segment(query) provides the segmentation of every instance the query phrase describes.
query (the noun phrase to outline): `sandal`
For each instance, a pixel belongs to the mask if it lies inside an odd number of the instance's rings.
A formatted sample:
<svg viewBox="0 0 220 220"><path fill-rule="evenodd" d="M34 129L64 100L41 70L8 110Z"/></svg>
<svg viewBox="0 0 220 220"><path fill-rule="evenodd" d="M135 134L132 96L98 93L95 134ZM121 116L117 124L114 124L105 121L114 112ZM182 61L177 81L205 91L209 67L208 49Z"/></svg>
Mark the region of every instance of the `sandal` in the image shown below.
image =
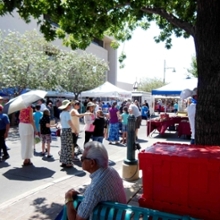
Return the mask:
<svg viewBox="0 0 220 220"><path fill-rule="evenodd" d="M22 166L27 166L32 165L34 164L30 162L26 162L25 164L24 162Z"/></svg>
<svg viewBox="0 0 220 220"><path fill-rule="evenodd" d="M64 167L66 168L73 168L73 165L71 164L69 164Z"/></svg>

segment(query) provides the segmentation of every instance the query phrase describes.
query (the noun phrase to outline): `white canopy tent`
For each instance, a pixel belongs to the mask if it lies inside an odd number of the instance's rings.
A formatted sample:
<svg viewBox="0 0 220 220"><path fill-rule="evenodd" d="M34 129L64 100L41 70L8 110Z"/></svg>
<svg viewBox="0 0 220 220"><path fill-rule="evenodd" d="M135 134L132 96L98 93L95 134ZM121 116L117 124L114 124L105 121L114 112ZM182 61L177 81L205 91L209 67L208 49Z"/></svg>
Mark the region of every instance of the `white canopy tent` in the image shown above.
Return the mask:
<svg viewBox="0 0 220 220"><path fill-rule="evenodd" d="M131 98L132 94L131 91L127 91L117 87L109 82L106 81L106 82L98 87L91 90L89 90L85 91L80 94L81 97L105 97L116 98L120 99Z"/></svg>
<svg viewBox="0 0 220 220"><path fill-rule="evenodd" d="M181 91L185 89L189 89L192 90L197 87L198 79L196 78L188 78L186 79L181 79L177 81L173 82L170 83L160 88L152 90L152 95L172 96L180 96Z"/></svg>

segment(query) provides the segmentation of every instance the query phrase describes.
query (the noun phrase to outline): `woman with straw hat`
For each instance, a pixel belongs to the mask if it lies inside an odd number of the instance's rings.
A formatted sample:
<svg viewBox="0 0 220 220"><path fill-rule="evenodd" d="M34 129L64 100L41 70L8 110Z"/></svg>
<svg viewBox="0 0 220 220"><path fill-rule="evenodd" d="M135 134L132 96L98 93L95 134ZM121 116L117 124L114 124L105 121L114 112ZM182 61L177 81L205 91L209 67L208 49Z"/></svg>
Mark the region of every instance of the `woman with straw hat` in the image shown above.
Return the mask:
<svg viewBox="0 0 220 220"><path fill-rule="evenodd" d="M72 160L73 141L72 138L72 129L74 130L75 128L72 122L71 123L71 119L69 111L71 110L71 102L68 100L64 100L59 108L59 109L63 111L60 114L60 121L62 129L61 136L61 147L60 162L62 163L61 166L64 167L70 168L73 167Z"/></svg>

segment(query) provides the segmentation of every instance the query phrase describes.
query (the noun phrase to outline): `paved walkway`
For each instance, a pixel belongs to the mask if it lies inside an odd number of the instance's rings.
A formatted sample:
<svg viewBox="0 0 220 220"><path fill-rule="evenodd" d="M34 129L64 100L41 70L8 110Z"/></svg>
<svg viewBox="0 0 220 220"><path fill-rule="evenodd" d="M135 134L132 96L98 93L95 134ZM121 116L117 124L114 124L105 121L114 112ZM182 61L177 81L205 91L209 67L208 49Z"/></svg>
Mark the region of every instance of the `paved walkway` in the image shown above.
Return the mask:
<svg viewBox="0 0 220 220"><path fill-rule="evenodd" d="M18 194L18 196L12 197L0 204L0 220L20 220L43 219L54 219L60 211L64 203L64 195L67 190L71 188L74 188L82 192L90 182L89 174L82 170L73 168L66 170L67 175L65 175L57 179L50 181L45 181L43 185L41 181L39 184L39 187L35 187L34 189L28 190L24 193ZM132 205L138 205L138 199L141 194L142 184L142 180L141 178L133 182L123 181L128 203ZM108 145L107 143L107 147L111 161L110 160L110 165L114 165L114 167L121 175L122 171L122 164L126 154L126 148L122 147L114 148L117 146ZM145 148L155 142L162 141L166 140L159 140L156 138L151 138L147 141L143 141L141 144L142 149ZM146 139L146 126L142 126L140 133L142 140ZM26 167L22 170L24 176L26 172L35 172L36 167ZM13 182L13 187L19 192L20 183L18 179ZM39 158L35 159L39 161ZM57 172L61 172L58 169ZM14 172L13 175L17 175ZM140 174L141 177L141 171Z"/></svg>
<svg viewBox="0 0 220 220"><path fill-rule="evenodd" d="M38 219L54 219L61 210L64 203L64 196L65 192L73 186L73 182L79 185L83 182L81 177L74 176L65 180L61 180L60 182L54 182L44 186L42 186L31 191L5 203L5 204L1 206L0 211L0 220L7 220L11 219L15 220ZM138 207L138 201L135 195L141 188L141 178L138 181L131 183L124 181L124 185L127 197L128 204L137 205ZM86 186L89 182L88 182L77 189L81 190ZM19 185L18 188L19 191Z"/></svg>

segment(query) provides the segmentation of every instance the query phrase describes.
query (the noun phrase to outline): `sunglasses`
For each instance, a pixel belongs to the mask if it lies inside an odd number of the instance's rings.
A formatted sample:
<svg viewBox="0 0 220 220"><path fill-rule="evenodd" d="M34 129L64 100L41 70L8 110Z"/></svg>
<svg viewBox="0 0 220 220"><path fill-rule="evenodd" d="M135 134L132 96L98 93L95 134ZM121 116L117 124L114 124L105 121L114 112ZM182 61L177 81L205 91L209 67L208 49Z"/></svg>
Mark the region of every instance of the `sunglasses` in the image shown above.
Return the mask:
<svg viewBox="0 0 220 220"><path fill-rule="evenodd" d="M94 160L92 158L88 158L83 156L81 158L81 162L83 162L85 160Z"/></svg>

